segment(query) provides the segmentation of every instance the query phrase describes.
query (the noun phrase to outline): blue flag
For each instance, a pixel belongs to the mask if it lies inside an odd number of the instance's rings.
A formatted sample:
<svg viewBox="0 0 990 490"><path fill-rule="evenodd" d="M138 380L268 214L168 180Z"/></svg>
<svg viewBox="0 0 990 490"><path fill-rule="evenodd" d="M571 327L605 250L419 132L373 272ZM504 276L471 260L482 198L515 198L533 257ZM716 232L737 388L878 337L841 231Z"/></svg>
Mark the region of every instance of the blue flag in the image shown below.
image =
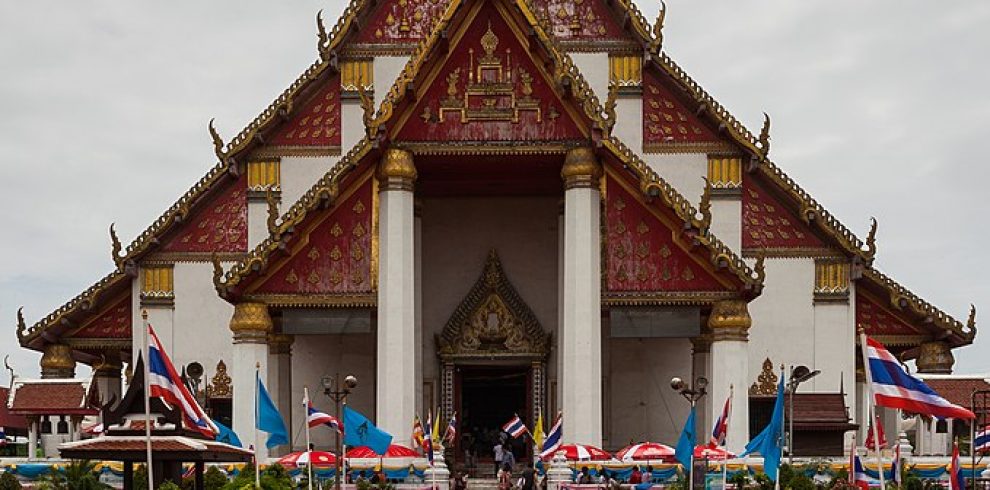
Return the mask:
<svg viewBox="0 0 990 490"><path fill-rule="evenodd" d="M214 419L213 422L219 431L215 438L216 441L221 442L238 447L243 447L243 446L238 436L234 433L232 429L219 422Z"/></svg>
<svg viewBox="0 0 990 490"><path fill-rule="evenodd" d="M691 460L696 443L695 422L695 409L693 406L686 421L683 429L678 441L675 452L675 457L686 470L691 471Z"/></svg>
<svg viewBox="0 0 990 490"><path fill-rule="evenodd" d="M266 447L271 448L280 445L289 443L287 430L282 417L277 408L271 399L259 376L256 372L256 429L270 434L266 442Z"/></svg>
<svg viewBox="0 0 990 490"><path fill-rule="evenodd" d="M364 416L358 412L345 405L343 410L344 426L344 438L343 443L348 446L366 446L372 449L376 453L380 455L384 455L392 442L393 436L376 427L373 423Z"/></svg>
<svg viewBox="0 0 990 490"><path fill-rule="evenodd" d="M755 437L746 445L745 452L738 457L743 457L754 452L759 452L764 459L764 472L771 480L776 481L782 452L782 437L785 384L783 374L779 383L774 409L769 423L762 432Z"/></svg>

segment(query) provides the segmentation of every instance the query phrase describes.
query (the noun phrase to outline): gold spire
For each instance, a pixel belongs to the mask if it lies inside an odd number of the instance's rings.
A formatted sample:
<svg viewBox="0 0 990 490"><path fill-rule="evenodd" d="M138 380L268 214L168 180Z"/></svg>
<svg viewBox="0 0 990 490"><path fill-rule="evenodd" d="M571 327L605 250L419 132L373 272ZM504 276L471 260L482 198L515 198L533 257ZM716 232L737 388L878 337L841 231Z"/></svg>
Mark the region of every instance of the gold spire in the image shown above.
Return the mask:
<svg viewBox="0 0 990 490"><path fill-rule="evenodd" d="M771 123L769 115L764 111L764 123L761 129L761 132L758 140L760 145L760 149L764 158L768 156L770 148L770 133Z"/></svg>
<svg viewBox="0 0 990 490"><path fill-rule="evenodd" d="M875 256L877 250L876 243L876 236L878 225L877 221L875 217L871 217L872 224L866 240L868 255L871 257Z"/></svg>

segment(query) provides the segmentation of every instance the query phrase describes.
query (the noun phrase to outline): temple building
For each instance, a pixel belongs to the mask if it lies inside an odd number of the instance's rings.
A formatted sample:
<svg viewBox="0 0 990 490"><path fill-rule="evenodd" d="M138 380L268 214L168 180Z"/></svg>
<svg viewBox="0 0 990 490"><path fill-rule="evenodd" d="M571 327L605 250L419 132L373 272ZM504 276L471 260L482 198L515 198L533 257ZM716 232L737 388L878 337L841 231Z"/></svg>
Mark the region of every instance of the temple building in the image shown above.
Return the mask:
<svg viewBox="0 0 990 490"><path fill-rule="evenodd" d="M801 393L822 394L836 410L827 423L840 434L867 420L857 327L883 342L922 373L951 373L954 349L974 342L975 311L964 324L912 293L872 266L877 250L876 222L865 239L858 238L771 160L769 118L758 135L749 131L662 51L663 15L652 26L628 0L353 0L331 29L317 18L317 60L241 132L227 141L211 128L217 163L128 246L111 229L112 271L85 291L31 326L18 313L19 344L42 353L44 378L73 377L79 363L95 366L93 383L102 401L121 396L121 378L142 346L143 311L177 365L205 365L201 388L210 411L244 436L252 430L256 365L287 420L295 449L302 448L303 388L319 394L324 376L354 374L360 382L348 402L402 442L409 441L414 416L439 408L445 420L457 412L461 436L481 441L516 412L531 426L538 414L563 414L564 439L615 449L638 440L675 441L690 407L668 384L672 377L709 379L698 422L706 432L731 393L730 449L739 450L766 412L782 366L805 366L821 374L801 386ZM330 431L313 432L318 447L330 446Z"/></svg>

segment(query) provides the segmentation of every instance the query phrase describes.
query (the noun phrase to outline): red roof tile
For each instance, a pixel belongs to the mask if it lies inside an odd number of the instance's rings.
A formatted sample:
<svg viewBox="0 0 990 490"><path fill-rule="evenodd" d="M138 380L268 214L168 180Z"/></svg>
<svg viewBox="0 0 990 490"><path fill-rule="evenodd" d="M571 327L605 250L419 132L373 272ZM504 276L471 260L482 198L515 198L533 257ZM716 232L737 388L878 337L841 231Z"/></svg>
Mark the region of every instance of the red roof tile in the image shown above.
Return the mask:
<svg viewBox="0 0 990 490"><path fill-rule="evenodd" d="M952 403L971 409L972 409L972 392L980 390L990 390L990 383L981 378L970 378L966 379L952 378L935 378L933 379L924 379L925 383L943 397Z"/></svg>
<svg viewBox="0 0 990 490"><path fill-rule="evenodd" d="M20 415L43 414L81 414L86 415L99 413L97 408L88 403L88 383L82 380L46 381L27 381L15 383L13 396L9 406L10 412Z"/></svg>
<svg viewBox="0 0 990 490"><path fill-rule="evenodd" d="M0 427L8 429L28 429L28 423L25 417L18 415L14 415L10 413L7 406L7 402L9 398L9 389L7 388L0 387Z"/></svg>

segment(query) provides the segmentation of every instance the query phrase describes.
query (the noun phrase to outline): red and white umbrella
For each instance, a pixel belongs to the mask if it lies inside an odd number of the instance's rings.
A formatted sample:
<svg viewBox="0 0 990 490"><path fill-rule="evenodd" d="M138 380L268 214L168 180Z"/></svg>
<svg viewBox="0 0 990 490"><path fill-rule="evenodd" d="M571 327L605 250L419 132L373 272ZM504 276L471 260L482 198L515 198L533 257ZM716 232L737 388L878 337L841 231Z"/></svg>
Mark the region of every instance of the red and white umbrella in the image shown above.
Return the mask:
<svg viewBox="0 0 990 490"><path fill-rule="evenodd" d="M336 457L333 453L321 451L313 451L309 452L303 451L299 451L288 454L279 459L278 463L287 468L299 467L307 465L311 460L313 466L320 467L331 467L336 465Z"/></svg>
<svg viewBox="0 0 990 490"><path fill-rule="evenodd" d="M694 450L694 458L699 459L718 460L718 461L735 458L735 454L721 447L713 447L706 445L697 445Z"/></svg>
<svg viewBox="0 0 990 490"><path fill-rule="evenodd" d="M397 444L391 444L384 455L378 454L368 446L359 446L349 449L346 453L346 459L384 458L402 458L415 457L419 456L418 452L408 447Z"/></svg>
<svg viewBox="0 0 990 490"><path fill-rule="evenodd" d="M606 461L612 459L611 455L602 449L595 446L582 444L565 444L552 454L548 455L546 459L552 459L554 455L560 452L564 452L565 459L569 461Z"/></svg>
<svg viewBox="0 0 990 490"><path fill-rule="evenodd" d="M675 449L669 446L660 443L650 442L642 442L644 443L633 444L624 448L616 453L616 458L625 462L657 460L668 460L674 458L675 454Z"/></svg>

